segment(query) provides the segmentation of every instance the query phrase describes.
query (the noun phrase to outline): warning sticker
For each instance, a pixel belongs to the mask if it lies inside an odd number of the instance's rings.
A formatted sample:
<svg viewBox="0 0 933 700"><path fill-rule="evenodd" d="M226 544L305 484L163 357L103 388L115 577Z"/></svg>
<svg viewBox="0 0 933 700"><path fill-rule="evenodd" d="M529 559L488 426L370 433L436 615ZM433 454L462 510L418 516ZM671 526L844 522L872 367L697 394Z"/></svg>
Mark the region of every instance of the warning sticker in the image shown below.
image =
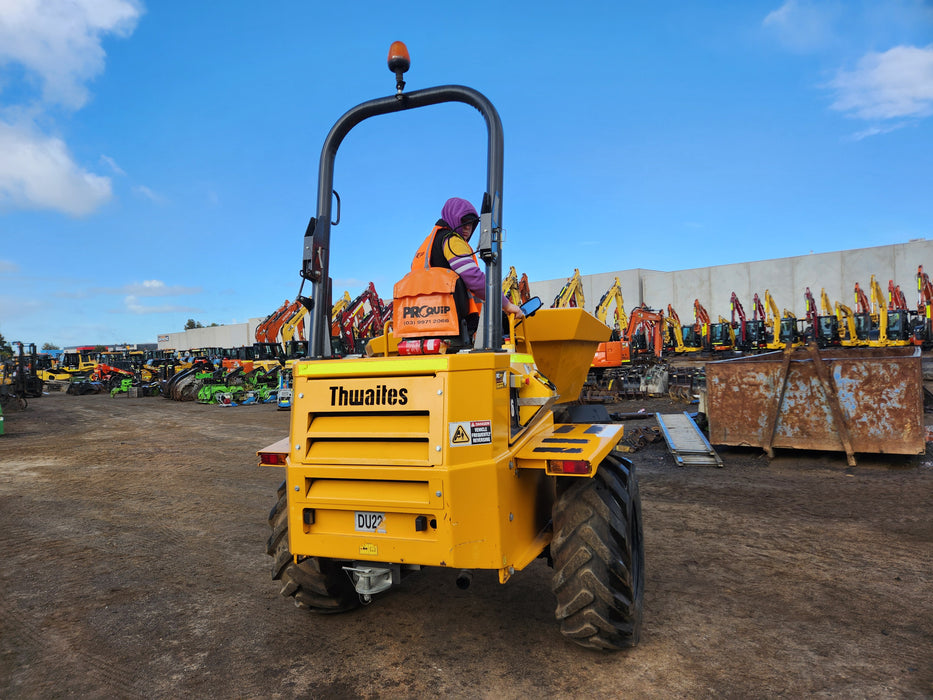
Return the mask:
<svg viewBox="0 0 933 700"><path fill-rule="evenodd" d="M492 440L490 420L475 421L453 422L449 423L449 446L454 447L484 444L491 444Z"/></svg>

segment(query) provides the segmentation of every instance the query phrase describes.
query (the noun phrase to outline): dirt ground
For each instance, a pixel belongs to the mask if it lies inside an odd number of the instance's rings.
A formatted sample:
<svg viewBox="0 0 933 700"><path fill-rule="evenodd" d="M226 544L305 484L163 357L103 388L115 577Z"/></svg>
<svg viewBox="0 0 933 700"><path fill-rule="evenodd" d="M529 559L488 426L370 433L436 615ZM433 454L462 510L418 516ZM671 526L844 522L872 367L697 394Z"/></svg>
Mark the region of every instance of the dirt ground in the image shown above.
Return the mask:
<svg viewBox="0 0 933 700"><path fill-rule="evenodd" d="M286 433L288 415L270 406L227 408L144 398L52 394L31 401L26 411L8 411L0 456L0 697L497 697L919 697L933 694L933 456L912 459L861 456L858 467L848 468L843 454L783 453L770 461L757 450L720 450L726 468L677 467L662 441L635 453L643 501L646 559L645 620L641 645L627 652L607 654L582 649L564 640L554 619L548 567L540 559L502 587L493 573L478 572L469 590L455 588L455 570L428 569L358 612L318 617L293 607L270 579L266 519L282 471L256 466L255 451ZM683 411L685 404L632 401L616 410Z"/></svg>

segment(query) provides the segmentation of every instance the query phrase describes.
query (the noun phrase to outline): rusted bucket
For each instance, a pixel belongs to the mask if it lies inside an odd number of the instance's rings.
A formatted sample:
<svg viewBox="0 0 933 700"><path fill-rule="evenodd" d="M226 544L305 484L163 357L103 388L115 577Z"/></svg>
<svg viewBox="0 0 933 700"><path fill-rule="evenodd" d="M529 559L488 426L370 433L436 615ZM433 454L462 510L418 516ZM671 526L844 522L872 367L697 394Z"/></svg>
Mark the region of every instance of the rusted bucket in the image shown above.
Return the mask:
<svg viewBox="0 0 933 700"><path fill-rule="evenodd" d="M711 443L715 445L760 446L772 457L774 448L845 451L850 465L855 465L854 453L922 454L925 450L921 356L920 349L914 347L818 349L812 345L807 347L709 363L706 367L707 385L707 413Z"/></svg>

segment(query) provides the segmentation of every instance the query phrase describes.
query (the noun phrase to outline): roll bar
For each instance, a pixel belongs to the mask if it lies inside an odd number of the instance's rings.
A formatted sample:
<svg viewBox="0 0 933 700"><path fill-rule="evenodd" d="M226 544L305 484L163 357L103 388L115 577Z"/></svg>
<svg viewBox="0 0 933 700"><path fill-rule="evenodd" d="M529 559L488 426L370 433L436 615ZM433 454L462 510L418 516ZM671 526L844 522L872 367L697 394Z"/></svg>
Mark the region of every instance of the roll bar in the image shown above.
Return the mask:
<svg viewBox="0 0 933 700"><path fill-rule="evenodd" d="M480 349L490 351L499 349L502 345L501 254L501 216L503 173L503 137L500 117L491 102L478 91L464 86L450 85L430 88L364 102L346 112L334 125L325 139L320 158L318 182L317 215L311 219L305 234L301 276L312 282L312 300L303 302L309 307L311 319L309 357L318 359L331 356L330 338L331 320L330 315L329 260L331 223L334 163L339 146L352 128L370 117L448 102L460 102L475 107L483 116L487 125L488 140L487 157L487 182L480 216L480 242L477 252L486 264L486 301L483 307L483 343Z"/></svg>

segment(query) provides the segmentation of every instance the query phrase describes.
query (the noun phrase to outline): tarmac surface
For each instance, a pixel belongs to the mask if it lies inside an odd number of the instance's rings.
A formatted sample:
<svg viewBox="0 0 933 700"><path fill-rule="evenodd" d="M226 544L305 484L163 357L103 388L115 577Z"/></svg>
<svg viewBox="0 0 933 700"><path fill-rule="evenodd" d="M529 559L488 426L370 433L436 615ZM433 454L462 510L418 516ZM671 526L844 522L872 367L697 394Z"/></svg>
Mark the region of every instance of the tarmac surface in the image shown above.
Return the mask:
<svg viewBox="0 0 933 700"><path fill-rule="evenodd" d="M0 457L0 698L94 697L496 697L930 697L933 689L933 454L915 458L859 456L859 467L849 468L842 453L781 452L770 462L759 450L721 449L725 468L677 467L662 440L631 455L638 469L643 504L646 560L645 619L640 646L624 652L599 654L564 640L553 616L550 570L540 559L501 586L494 572L477 572L468 591L456 588L454 570L427 569L353 613L321 617L293 607L269 576L267 516L283 471L257 467L255 451L287 434L288 415L271 405L229 408L148 398L56 394L31 400L25 411L7 411ZM629 401L613 410L679 412L690 407L667 400Z"/></svg>

